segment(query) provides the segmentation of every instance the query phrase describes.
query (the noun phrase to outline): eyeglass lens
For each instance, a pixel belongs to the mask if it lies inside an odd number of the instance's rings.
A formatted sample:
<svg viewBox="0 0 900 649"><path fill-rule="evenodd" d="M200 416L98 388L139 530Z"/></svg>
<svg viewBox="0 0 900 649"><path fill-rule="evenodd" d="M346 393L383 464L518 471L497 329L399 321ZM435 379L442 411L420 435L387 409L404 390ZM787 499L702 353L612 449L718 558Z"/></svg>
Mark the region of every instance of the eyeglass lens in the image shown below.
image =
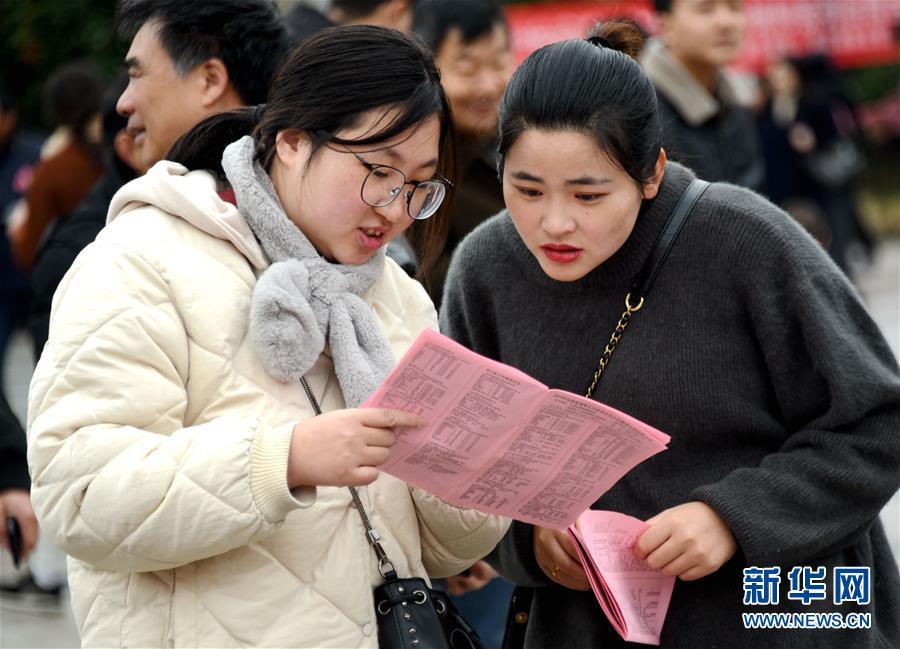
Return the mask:
<svg viewBox="0 0 900 649"><path fill-rule="evenodd" d="M364 182L362 190L362 197L365 202L375 207L382 207L391 203L403 190L407 178L399 171L389 167L379 166L371 170ZM424 219L434 214L442 202L446 190L443 183L435 181L424 181L413 188L408 200L408 213L414 219Z"/></svg>

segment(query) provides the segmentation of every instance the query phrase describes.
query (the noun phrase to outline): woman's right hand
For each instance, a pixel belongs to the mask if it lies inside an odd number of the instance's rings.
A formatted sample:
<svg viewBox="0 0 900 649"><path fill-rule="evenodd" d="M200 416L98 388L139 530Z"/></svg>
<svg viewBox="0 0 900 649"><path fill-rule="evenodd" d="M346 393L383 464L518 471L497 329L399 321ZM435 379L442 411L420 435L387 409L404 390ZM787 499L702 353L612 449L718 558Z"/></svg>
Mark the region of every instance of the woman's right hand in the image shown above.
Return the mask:
<svg viewBox="0 0 900 649"><path fill-rule="evenodd" d="M549 528L534 526L534 547L535 557L540 568L551 580L563 586L571 589L585 591L590 589L590 583L579 559L573 541L566 532Z"/></svg>
<svg viewBox="0 0 900 649"><path fill-rule="evenodd" d="M288 484L291 489L301 486L362 486L374 482L379 474L378 467L388 460L390 448L395 444L394 427L418 428L427 424L419 415L396 410L375 408L339 409L298 423L294 426L288 463Z"/></svg>

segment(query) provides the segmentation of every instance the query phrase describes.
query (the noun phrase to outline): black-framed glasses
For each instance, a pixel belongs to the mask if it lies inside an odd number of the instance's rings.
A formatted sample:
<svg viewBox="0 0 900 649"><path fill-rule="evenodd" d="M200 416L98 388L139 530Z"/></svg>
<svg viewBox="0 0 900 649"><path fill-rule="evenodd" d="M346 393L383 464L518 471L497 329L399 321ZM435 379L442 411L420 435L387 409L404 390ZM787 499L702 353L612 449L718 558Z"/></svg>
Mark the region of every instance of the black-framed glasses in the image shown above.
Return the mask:
<svg viewBox="0 0 900 649"><path fill-rule="evenodd" d="M346 151L354 155L369 171L362 183L359 196L365 203L373 207L384 207L390 204L401 194L405 185L412 185L413 189L406 192L407 213L413 220L425 220L435 214L440 207L449 188L453 186L452 182L441 176L425 181L408 180L404 173L398 169L387 165L370 163L355 152L345 147Z"/></svg>

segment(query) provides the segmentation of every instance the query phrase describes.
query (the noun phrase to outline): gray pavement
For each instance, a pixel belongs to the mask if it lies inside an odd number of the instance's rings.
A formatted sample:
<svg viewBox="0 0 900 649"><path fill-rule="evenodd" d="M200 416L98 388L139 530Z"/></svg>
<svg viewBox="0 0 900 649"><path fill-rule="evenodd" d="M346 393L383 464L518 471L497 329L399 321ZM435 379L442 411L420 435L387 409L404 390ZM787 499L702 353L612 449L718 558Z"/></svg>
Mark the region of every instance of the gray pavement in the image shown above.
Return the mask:
<svg viewBox="0 0 900 649"><path fill-rule="evenodd" d="M73 648L79 646L79 637L68 603L68 595L64 593L58 600L35 597L0 595L0 649L27 648ZM900 238L882 242L877 249L872 265L856 280L874 318L881 328L896 355L900 359ZM26 337L20 333L13 341L4 374L5 384L12 408L24 421L27 388L32 368L30 346ZM895 554L900 559L900 496L896 495L881 514ZM0 582L9 577L12 566L7 555L0 557Z"/></svg>

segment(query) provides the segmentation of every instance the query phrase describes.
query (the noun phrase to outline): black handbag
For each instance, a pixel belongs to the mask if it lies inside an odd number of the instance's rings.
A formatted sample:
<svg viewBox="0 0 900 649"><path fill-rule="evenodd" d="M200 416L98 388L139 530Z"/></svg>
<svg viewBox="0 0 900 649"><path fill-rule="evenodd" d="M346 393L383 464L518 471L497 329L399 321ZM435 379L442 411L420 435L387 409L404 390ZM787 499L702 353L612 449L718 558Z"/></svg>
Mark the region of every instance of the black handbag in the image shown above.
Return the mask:
<svg viewBox="0 0 900 649"><path fill-rule="evenodd" d="M827 146L813 151L803 156L802 163L809 175L817 182L829 188L835 188L844 186L861 173L865 166L865 159L859 147L849 137L838 137Z"/></svg>
<svg viewBox="0 0 900 649"><path fill-rule="evenodd" d="M625 303L626 308L603 351L591 383L586 392L586 397L591 398L601 376L608 363L619 340L634 314L640 310L675 242L694 206L711 183L695 178L684 191L670 215L664 228L657 238L651 251L630 291L626 294ZM516 586L511 599L506 622L503 649L520 649L524 646L527 627L534 595L534 589L526 586Z"/></svg>
<svg viewBox="0 0 900 649"><path fill-rule="evenodd" d="M378 624L379 647L386 649L485 649L477 633L462 617L444 592L429 588L423 578L398 578L395 572L385 574L385 583L373 590Z"/></svg>
<svg viewBox="0 0 900 649"><path fill-rule="evenodd" d="M373 593L380 649L486 649L477 633L462 617L444 592L430 588L424 578L400 578L380 542L380 535L373 527L355 487L349 486L349 490L366 531L366 536L378 560L378 570L385 580L383 584L375 588ZM317 416L323 413L305 377L299 379Z"/></svg>

